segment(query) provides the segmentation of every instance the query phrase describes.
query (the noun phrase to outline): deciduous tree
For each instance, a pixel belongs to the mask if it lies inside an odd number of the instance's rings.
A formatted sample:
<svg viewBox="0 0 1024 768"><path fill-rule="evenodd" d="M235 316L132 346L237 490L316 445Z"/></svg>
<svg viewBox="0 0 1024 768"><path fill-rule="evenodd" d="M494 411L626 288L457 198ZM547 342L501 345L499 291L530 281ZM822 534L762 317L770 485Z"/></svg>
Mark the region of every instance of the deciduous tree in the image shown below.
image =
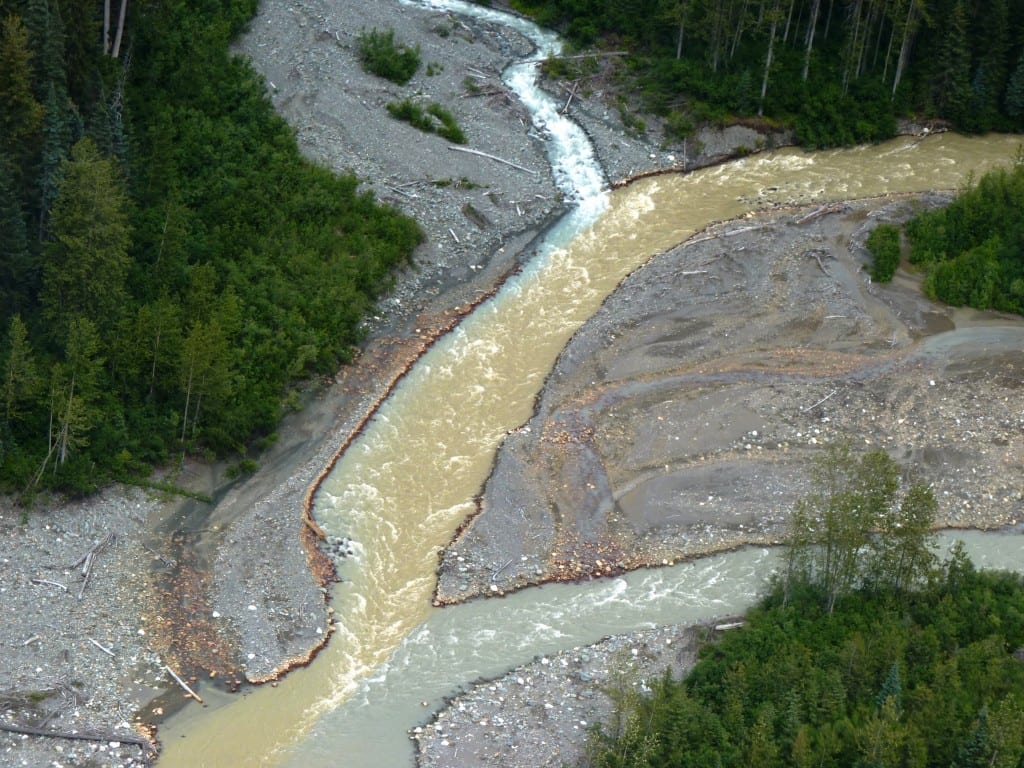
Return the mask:
<svg viewBox="0 0 1024 768"><path fill-rule="evenodd" d="M904 589L925 577L935 559L929 550L936 507L935 499L928 487L922 484L914 485L899 499L899 467L883 450L872 451L858 458L852 455L848 446L834 446L817 462L813 472L814 490L797 503L790 517L789 549L787 555L787 582L809 582L823 591L828 612L832 611L838 598L865 580L874 579L896 589Z"/></svg>

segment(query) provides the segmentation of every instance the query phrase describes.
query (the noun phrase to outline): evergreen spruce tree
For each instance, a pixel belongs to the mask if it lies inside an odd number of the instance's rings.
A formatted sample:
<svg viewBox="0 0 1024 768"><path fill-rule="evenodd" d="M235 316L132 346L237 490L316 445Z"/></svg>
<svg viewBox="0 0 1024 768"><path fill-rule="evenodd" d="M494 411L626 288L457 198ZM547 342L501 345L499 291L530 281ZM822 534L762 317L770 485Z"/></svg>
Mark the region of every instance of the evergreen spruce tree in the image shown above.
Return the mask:
<svg viewBox="0 0 1024 768"><path fill-rule="evenodd" d="M4 152L14 163L14 171L19 180L23 179L35 151L43 115L43 108L34 95L32 89L32 53L30 48L28 31L19 16L12 15L0 21L0 152Z"/></svg>
<svg viewBox="0 0 1024 768"><path fill-rule="evenodd" d="M1022 53L1018 61L1015 69L1008 82L1004 98L1005 109L1008 115L1024 124L1024 53Z"/></svg>
<svg viewBox="0 0 1024 768"><path fill-rule="evenodd" d="M10 316L17 312L30 310L34 303L33 268L23 211L14 184L9 163L0 150L0 323L5 323Z"/></svg>
<svg viewBox="0 0 1024 768"><path fill-rule="evenodd" d="M36 364L29 342L27 328L18 315L14 315L9 324L4 357L2 390L3 394L3 423L6 431L11 430L15 424L23 419L28 413L27 405L36 393L38 382Z"/></svg>
<svg viewBox="0 0 1024 768"><path fill-rule="evenodd" d="M936 60L938 68L934 81L936 90L935 101L941 115L951 120L959 126L963 125L968 119L968 110L971 91L970 84L970 53L967 36L968 24L968 13L964 0L956 0L946 24Z"/></svg>
<svg viewBox="0 0 1024 768"><path fill-rule="evenodd" d="M100 155L91 139L83 139L74 146L70 160L64 163L57 197L51 215L52 242L46 243L42 300L45 314L58 334L69 327L71 318L84 317L93 322L103 336L113 328L125 306L125 286L129 265L128 249L130 244L129 201L116 163Z"/></svg>
<svg viewBox="0 0 1024 768"><path fill-rule="evenodd" d="M50 239L49 222L50 209L55 201L61 178L61 170L70 153L72 142L72 130L67 98L55 84L51 83L47 92L45 116L38 182L38 241L43 242Z"/></svg>

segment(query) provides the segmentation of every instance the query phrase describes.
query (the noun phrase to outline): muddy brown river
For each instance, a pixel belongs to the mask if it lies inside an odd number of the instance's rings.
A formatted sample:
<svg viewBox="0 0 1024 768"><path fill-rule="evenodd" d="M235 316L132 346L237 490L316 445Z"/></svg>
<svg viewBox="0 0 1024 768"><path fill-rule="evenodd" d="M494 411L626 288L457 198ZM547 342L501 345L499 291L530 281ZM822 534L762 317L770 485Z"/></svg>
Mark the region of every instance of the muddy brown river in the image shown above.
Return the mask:
<svg viewBox="0 0 1024 768"><path fill-rule="evenodd" d="M373 707L386 719L396 719L374 685L386 677L395 693L417 687L415 674L405 682L394 665L395 654L437 614L450 629L435 642L458 648L460 638L504 623L501 600L440 609L430 607L438 554L471 511L504 435L529 419L538 390L568 339L625 276L654 255L683 241L707 224L775 203L804 203L960 186L968 176L1010 161L1020 139L1002 136L971 138L945 134L923 139L901 138L879 146L818 153L790 149L759 155L686 175L656 177L611 193L604 214L565 242L554 239L527 269L420 360L415 369L377 413L369 428L338 462L316 499L316 517L330 534L353 538L358 553L344 568L334 594L337 632L311 666L288 675L277 687L264 686L237 697L203 691L208 707L190 706L162 727L162 766L293 765L364 764L396 764L381 756L382 736L356 727L351 739L369 737L370 744L318 746L321 723L348 708L359 723L375 720ZM565 606L587 602L579 596L551 601L545 589L537 596L522 592L516 600L550 604L549 614L517 627L518 645L501 638L489 647L466 643L465 655L487 655L478 668L500 670L564 643L567 648L608 633L606 621L620 632L651 623L652 618L602 613L591 629ZM680 602L693 604L687 618L720 615L750 603L767 567L759 551L746 551L691 566L690 581L679 575ZM457 688L476 667L454 665L447 686ZM422 697L436 704L443 681ZM390 723L392 735L416 722ZM607 584L594 582L576 589L607 590ZM349 730L332 719L332 731ZM407 744L394 746L408 756Z"/></svg>

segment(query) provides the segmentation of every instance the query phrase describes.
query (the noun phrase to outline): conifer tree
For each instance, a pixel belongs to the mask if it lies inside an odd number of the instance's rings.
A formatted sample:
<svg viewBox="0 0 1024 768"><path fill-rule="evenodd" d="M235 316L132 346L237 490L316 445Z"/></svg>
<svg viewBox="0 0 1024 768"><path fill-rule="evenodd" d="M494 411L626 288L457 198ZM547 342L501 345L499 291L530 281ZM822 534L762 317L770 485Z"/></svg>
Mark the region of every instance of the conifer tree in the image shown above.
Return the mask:
<svg viewBox="0 0 1024 768"><path fill-rule="evenodd" d="M12 15L0 21L0 150L14 161L18 178L23 177L34 151L43 115L43 107L36 99L32 90L32 53L30 48L28 31L19 16Z"/></svg>
<svg viewBox="0 0 1024 768"><path fill-rule="evenodd" d="M935 100L941 114L961 125L967 117L970 95L970 53L967 36L968 26L968 15L965 0L956 0L953 6L951 15L947 20L936 60L937 70L935 80Z"/></svg>
<svg viewBox="0 0 1024 768"><path fill-rule="evenodd" d="M1012 117L1019 120L1024 120L1024 53L1023 51L1008 82L1004 99L1006 111Z"/></svg>
<svg viewBox="0 0 1024 768"><path fill-rule="evenodd" d="M32 275L33 269L23 212L4 153L0 150L0 323L4 323L15 312L29 310L33 305Z"/></svg>
<svg viewBox="0 0 1024 768"><path fill-rule="evenodd" d="M39 210L38 241L44 242L50 239L49 224L49 212L57 196L57 190L60 183L62 167L69 156L72 143L72 129L66 94L53 83L49 84L45 105L45 118L42 133L42 145L38 183L39 196L38 200Z"/></svg>
<svg viewBox="0 0 1024 768"><path fill-rule="evenodd" d="M14 315L11 319L8 331L3 372L3 415L5 426L9 429L27 414L26 405L36 393L38 381L35 360L29 343L27 330L19 315Z"/></svg>
<svg viewBox="0 0 1024 768"><path fill-rule="evenodd" d="M88 434L95 424L99 414L94 405L100 390L99 385L104 361L99 355L100 341L94 325L88 318L77 317L70 320L64 347L64 359L55 364L51 371L50 400L50 416L48 421L47 452L32 483L37 486L48 466L52 466L54 471L66 462L71 453L88 445Z"/></svg>
<svg viewBox="0 0 1024 768"><path fill-rule="evenodd" d="M70 160L64 163L57 198L52 209L50 227L54 241L46 244L43 292L44 312L58 330L69 326L71 318L81 316L90 319L102 332L113 327L125 304L125 282L129 264L128 251L130 240L128 212L129 201L115 163L101 156L91 139L83 139L74 146Z"/></svg>

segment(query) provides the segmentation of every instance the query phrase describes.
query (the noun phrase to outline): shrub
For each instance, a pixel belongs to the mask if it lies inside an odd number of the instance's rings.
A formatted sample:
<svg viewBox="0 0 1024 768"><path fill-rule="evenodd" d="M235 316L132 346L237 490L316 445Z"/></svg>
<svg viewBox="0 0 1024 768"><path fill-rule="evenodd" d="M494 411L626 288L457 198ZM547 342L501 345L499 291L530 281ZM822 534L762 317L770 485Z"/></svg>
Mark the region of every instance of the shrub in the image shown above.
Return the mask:
<svg viewBox="0 0 1024 768"><path fill-rule="evenodd" d="M396 119L406 122L415 127L427 132L434 132L434 122L420 106L409 99L405 99L400 102L391 102L386 105L388 112Z"/></svg>
<svg viewBox="0 0 1024 768"><path fill-rule="evenodd" d="M667 138L675 140L683 140L695 135L696 128L691 118L685 113L679 110L673 110L669 115L666 121L665 128L665 133Z"/></svg>
<svg viewBox="0 0 1024 768"><path fill-rule="evenodd" d="M416 72L420 64L420 52L418 46L412 48L395 43L393 29L381 33L375 28L369 32L362 32L359 37L359 55L365 70L400 85L406 84Z"/></svg>
<svg viewBox="0 0 1024 768"><path fill-rule="evenodd" d="M457 124L453 115L439 104L433 103L427 107L427 112L439 121L441 125L435 131L440 135L453 143L460 144L465 144L467 141L465 134Z"/></svg>
<svg viewBox="0 0 1024 768"><path fill-rule="evenodd" d="M882 224L871 231L866 240L866 246L874 259L870 271L871 278L876 282L886 283L891 281L900 262L900 229L894 225L888 224Z"/></svg>
<svg viewBox="0 0 1024 768"><path fill-rule="evenodd" d="M467 140L465 134L458 125L453 115L447 110L437 103L430 104L425 110L410 99L405 99L400 102L390 102L386 107L389 113L395 118L403 121L425 132L436 133L454 143L465 144Z"/></svg>

